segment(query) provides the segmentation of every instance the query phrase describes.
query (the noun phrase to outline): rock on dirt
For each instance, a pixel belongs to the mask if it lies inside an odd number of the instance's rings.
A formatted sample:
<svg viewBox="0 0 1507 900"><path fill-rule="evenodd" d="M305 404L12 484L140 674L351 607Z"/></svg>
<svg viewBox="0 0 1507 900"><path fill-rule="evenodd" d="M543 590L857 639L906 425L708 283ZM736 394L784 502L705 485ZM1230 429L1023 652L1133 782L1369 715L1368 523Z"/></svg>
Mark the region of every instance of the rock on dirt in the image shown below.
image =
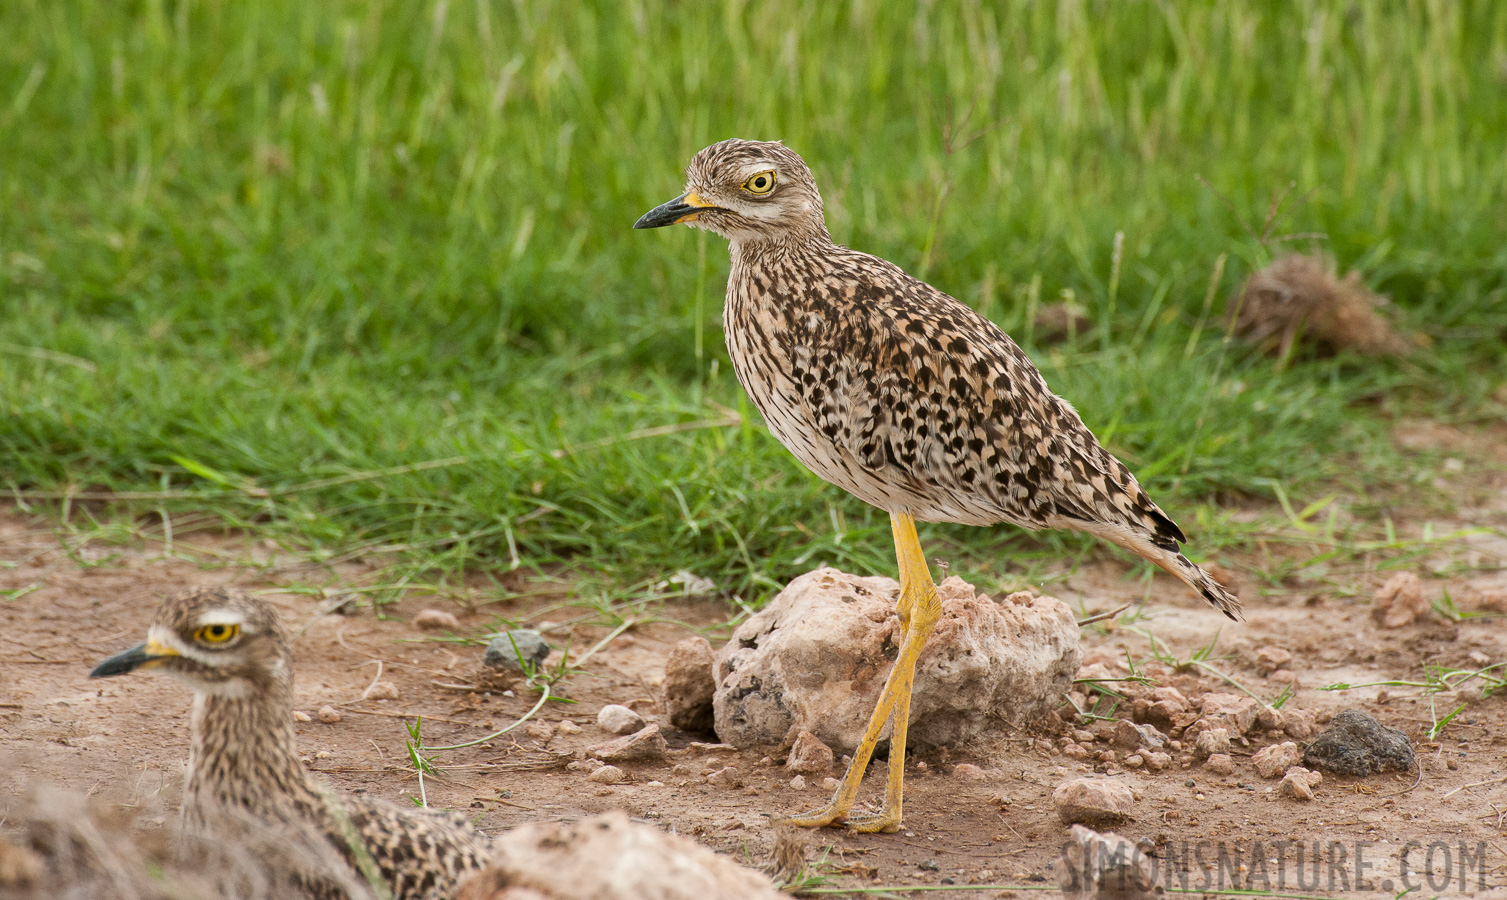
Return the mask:
<svg viewBox="0 0 1507 900"><path fill-rule="evenodd" d="M1334 716L1329 727L1317 735L1304 751L1303 762L1306 767L1345 775L1364 776L1391 771L1410 771L1415 763L1415 752L1409 739L1403 731L1381 725L1375 718L1356 710L1346 710Z"/></svg>
<svg viewBox="0 0 1507 900"><path fill-rule="evenodd" d="M569 823L530 823L496 837L494 855L485 869L465 881L457 892L457 900L638 900L649 896L661 900L777 900L781 897L769 879L685 838L666 834L653 827L632 822L620 811Z"/></svg>
<svg viewBox="0 0 1507 900"><path fill-rule="evenodd" d="M1416 574L1409 572L1397 572L1375 592L1375 604L1372 609L1372 616L1382 627L1387 629L1403 627L1430 616L1431 604L1424 592L1423 584Z"/></svg>
<svg viewBox="0 0 1507 900"><path fill-rule="evenodd" d="M1277 777L1290 768L1298 765L1302 760L1302 752L1296 743L1289 741L1267 747L1253 754L1252 761L1260 776L1268 779Z"/></svg>
<svg viewBox="0 0 1507 900"><path fill-rule="evenodd" d="M1088 824L1117 821L1129 817L1133 804L1133 795L1129 787L1122 782L1107 778L1076 778L1061 783L1054 789L1052 799L1059 816L1066 823L1083 823Z"/></svg>
<svg viewBox="0 0 1507 900"><path fill-rule="evenodd" d="M825 775L831 772L834 762L834 752L811 732L803 730L798 734L791 748L785 768L797 773L817 775Z"/></svg>
<svg viewBox="0 0 1507 900"><path fill-rule="evenodd" d="M445 630L454 632L459 630L460 624L456 616L446 611L426 608L418 612L412 619L413 626L422 630L431 631Z"/></svg>
<svg viewBox="0 0 1507 900"><path fill-rule="evenodd" d="M552 649L539 632L526 629L515 629L492 636L483 656L483 662L486 666L520 673L524 673L524 666L520 659L534 666L542 665Z"/></svg>
<svg viewBox="0 0 1507 900"><path fill-rule="evenodd" d="M1172 763L1172 756L1168 753L1159 751L1142 754L1147 768L1154 772L1164 770L1170 767Z"/></svg>
<svg viewBox="0 0 1507 900"><path fill-rule="evenodd" d="M1267 675L1289 664L1294 657L1288 649L1276 646L1263 646L1255 651L1255 658L1258 670L1262 675Z"/></svg>
<svg viewBox="0 0 1507 900"><path fill-rule="evenodd" d="M400 696L399 690L395 683L390 681L378 681L371 684L363 694L363 699L374 700L399 700Z"/></svg>
<svg viewBox="0 0 1507 900"><path fill-rule="evenodd" d="M716 657L715 723L719 739L743 749L783 744L792 731L807 730L834 749L847 752L857 745L898 649L897 583L890 578L860 577L824 567L797 578L763 610L741 625ZM1080 660L1079 631L1069 606L1054 598L1019 592L999 601L977 594L972 586L953 576L937 587L944 611L918 662L911 709L910 737L918 745L948 745L1006 725L1022 723L1053 709L1070 686Z"/></svg>
<svg viewBox="0 0 1507 900"><path fill-rule="evenodd" d="M603 765L590 773L587 777L589 781L604 784L620 784L626 779L626 774L618 767L611 765Z"/></svg>
<svg viewBox="0 0 1507 900"><path fill-rule="evenodd" d="M1311 771L1300 766L1293 766L1287 770L1283 779L1278 788L1278 794L1304 801L1311 801L1315 799L1313 788L1322 782L1322 776L1319 772Z"/></svg>
<svg viewBox="0 0 1507 900"><path fill-rule="evenodd" d="M1165 896L1165 890L1157 884L1156 870L1151 860L1133 842L1113 832L1102 834L1077 824L1071 826L1069 839L1059 860L1058 876L1064 897L1068 900L1148 900Z"/></svg>
<svg viewBox="0 0 1507 900"><path fill-rule="evenodd" d="M1150 749L1158 749L1166 747L1169 739L1156 728L1149 724L1136 725L1124 720L1118 720L1114 727L1112 742L1121 749L1134 750L1144 747Z"/></svg>
<svg viewBox="0 0 1507 900"><path fill-rule="evenodd" d="M710 644L705 638L697 636L681 640L670 652L665 663L663 687L669 723L672 727L692 732L713 732L713 700L715 681L713 674L714 654Z"/></svg>
<svg viewBox="0 0 1507 900"><path fill-rule="evenodd" d="M669 751L668 743L660 732L659 724L651 724L635 733L597 746L588 751L591 756L606 761L655 761L664 759Z"/></svg>
<svg viewBox="0 0 1507 900"><path fill-rule="evenodd" d="M331 705L324 705L317 712L317 716L319 721L324 724L332 724L339 723L342 718L341 713Z"/></svg>
<svg viewBox="0 0 1507 900"><path fill-rule="evenodd" d="M547 722L537 721L528 723L525 730L529 736L544 743L548 743L553 738L555 731L554 726Z"/></svg>
<svg viewBox="0 0 1507 900"><path fill-rule="evenodd" d="M1204 764L1204 768L1214 774L1221 776L1228 776L1234 773L1233 758L1227 753L1215 753L1208 756Z"/></svg>
<svg viewBox="0 0 1507 900"><path fill-rule="evenodd" d="M1228 729L1220 727L1221 728L1213 728L1200 732L1197 736L1194 746L1195 755L1201 758L1207 758L1215 755L1228 754L1231 746L1230 735Z"/></svg>
<svg viewBox="0 0 1507 900"><path fill-rule="evenodd" d="M645 720L637 713L628 707L616 704L610 704L603 707L599 712L597 718L597 723L600 728L612 734L625 735L637 732L644 728Z"/></svg>
<svg viewBox="0 0 1507 900"><path fill-rule="evenodd" d="M1260 702L1248 696L1225 693L1210 693L1203 696L1198 720L1190 728L1205 730L1225 728L1231 738L1243 735L1250 731L1262 707Z"/></svg>

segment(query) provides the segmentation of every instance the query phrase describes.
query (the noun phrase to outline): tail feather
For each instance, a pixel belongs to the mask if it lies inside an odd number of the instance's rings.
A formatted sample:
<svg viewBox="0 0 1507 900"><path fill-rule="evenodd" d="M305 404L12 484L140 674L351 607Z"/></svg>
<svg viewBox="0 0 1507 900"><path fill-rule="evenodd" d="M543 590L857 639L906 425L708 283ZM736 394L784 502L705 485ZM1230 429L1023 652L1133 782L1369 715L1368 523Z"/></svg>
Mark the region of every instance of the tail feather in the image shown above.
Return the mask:
<svg viewBox="0 0 1507 900"><path fill-rule="evenodd" d="M1183 554L1164 551L1160 558L1151 558L1153 562L1192 588L1211 604L1232 620L1239 621L1243 618L1242 604L1238 597L1214 580L1204 569L1188 560Z"/></svg>
<svg viewBox="0 0 1507 900"><path fill-rule="evenodd" d="M1175 548L1159 546L1151 536L1121 524L1077 521L1058 516L1046 520L1049 527L1069 528L1093 534L1131 551L1155 564L1189 586L1217 609L1233 620L1240 621L1243 616L1242 604L1238 597L1218 583L1203 569L1189 560Z"/></svg>

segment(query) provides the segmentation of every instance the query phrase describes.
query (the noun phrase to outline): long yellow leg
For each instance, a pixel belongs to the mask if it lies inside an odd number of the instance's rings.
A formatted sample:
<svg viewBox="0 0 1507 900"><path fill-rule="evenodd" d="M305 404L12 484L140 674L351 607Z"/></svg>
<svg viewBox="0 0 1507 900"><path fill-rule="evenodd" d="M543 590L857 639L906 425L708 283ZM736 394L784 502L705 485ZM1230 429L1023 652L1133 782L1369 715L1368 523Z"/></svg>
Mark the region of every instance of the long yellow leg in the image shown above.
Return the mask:
<svg viewBox="0 0 1507 900"><path fill-rule="evenodd" d="M892 832L898 830L902 813L904 764L910 702L917 660L940 615L941 605L921 548L911 515L891 514L892 529L895 540L901 590L897 605L903 635L897 659L882 689L877 704L846 773L829 804L809 813L783 820L780 824L815 827L847 822L854 832ZM883 727L894 716L886 793L883 809L876 815L848 818Z"/></svg>

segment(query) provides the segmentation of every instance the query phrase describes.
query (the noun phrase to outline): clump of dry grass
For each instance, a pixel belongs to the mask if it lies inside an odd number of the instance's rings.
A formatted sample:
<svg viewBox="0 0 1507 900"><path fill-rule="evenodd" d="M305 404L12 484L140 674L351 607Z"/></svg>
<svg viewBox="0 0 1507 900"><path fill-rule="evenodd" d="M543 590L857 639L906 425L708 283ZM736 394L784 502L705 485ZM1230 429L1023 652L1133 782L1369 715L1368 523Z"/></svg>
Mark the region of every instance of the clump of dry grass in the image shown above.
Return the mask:
<svg viewBox="0 0 1507 900"><path fill-rule="evenodd" d="M1399 333L1380 311L1386 300L1368 290L1356 271L1338 279L1332 263L1319 256L1288 254L1250 276L1230 310L1234 331L1270 354L1286 359L1299 339L1317 352L1331 354L1347 351L1368 355L1401 355L1417 347L1418 339Z"/></svg>
<svg viewBox="0 0 1507 900"><path fill-rule="evenodd" d="M309 829L271 825L228 810L203 831L171 827L149 827L141 813L91 802L77 792L46 785L33 788L28 797L8 806L0 833L0 900L95 900L106 897L122 900L314 900L318 898L373 900L371 893L322 836Z"/></svg>

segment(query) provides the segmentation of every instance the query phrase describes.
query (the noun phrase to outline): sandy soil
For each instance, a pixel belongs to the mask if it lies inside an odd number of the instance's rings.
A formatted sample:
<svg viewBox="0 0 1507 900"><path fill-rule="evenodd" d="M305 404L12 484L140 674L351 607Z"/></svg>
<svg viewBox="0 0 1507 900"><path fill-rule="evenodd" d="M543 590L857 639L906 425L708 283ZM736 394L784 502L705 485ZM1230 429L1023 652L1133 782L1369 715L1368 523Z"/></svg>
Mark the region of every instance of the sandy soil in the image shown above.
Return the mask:
<svg viewBox="0 0 1507 900"><path fill-rule="evenodd" d="M1085 627L1086 661L1121 667L1128 656L1147 674L1191 697L1236 689L1208 670L1157 663L1139 629L1150 630L1181 661L1219 637L1208 664L1267 700L1283 688L1259 669L1255 651L1272 645L1291 651L1298 690L1285 707L1325 716L1356 707L1413 737L1421 765L1414 772L1365 778L1325 777L1312 803L1283 797L1253 769L1250 754L1285 737L1259 729L1233 748L1234 774L1213 775L1184 748L1166 771L1126 770L1123 751L1096 740L1082 761L1062 752L1076 725L1056 718L981 747L923 750L907 776L905 831L892 835L851 835L831 829L798 835L814 871L836 886L1055 885L1066 829L1053 810L1051 789L1067 777L1105 773L1128 783L1137 796L1133 817L1114 830L1154 847L1159 877L1168 887L1247 889L1314 895L1381 896L1417 886L1422 895L1507 897L1507 704L1500 696L1468 707L1431 741L1429 697L1407 686L1320 691L1326 684L1419 679L1427 665L1471 669L1507 660L1507 620L1496 615L1453 621L1437 616L1397 629L1381 629L1370 615L1371 592L1398 568L1418 572L1431 598L1448 593L1464 611L1507 611L1507 451L1488 443L1455 480L1438 483L1454 511L1429 515L1434 535L1465 527L1491 529L1420 550L1381 549L1365 560L1287 572L1278 564L1293 551L1263 544L1221 558L1225 573L1248 602L1249 621L1232 626L1169 580L1153 582L1151 603L1132 625ZM0 759L9 770L0 792L32 779L57 782L148 811L141 827L153 827L173 812L186 753L189 696L176 682L144 676L90 682L87 671L105 656L140 641L158 598L186 584L232 584L269 594L291 623L309 621L322 600L285 589L356 581L371 569L360 561L325 570L233 536L197 536L168 553L155 541L63 547L45 520L12 511L0 516ZM766 817L816 806L826 794L819 785L791 788L791 773L759 755L718 747L713 736L671 732L672 758L662 763L626 764L628 783L600 786L566 765L609 737L594 725L597 709L609 702L629 704L651 720L662 712L659 683L667 650L688 634L685 626L658 620L617 637L562 686L574 703L549 703L536 719L557 726L547 742L519 730L483 745L438 755L445 774L425 779L429 804L472 811L486 830L619 808L759 866L768 862L777 838ZM502 601L469 611L456 603L411 597L384 609L318 617L298 639L297 708L312 715L328 704L341 712L340 722L299 724L299 738L311 768L341 787L409 802L420 786L405 751L405 723L419 716L431 745L475 739L522 716L538 695L520 687L511 697L470 690L481 648L437 641L409 623L427 605L458 614L463 635L486 635L500 615L531 623L563 622L548 633L554 646L589 647L608 632L602 625L568 623L587 614L552 584L517 581ZM1143 598L1147 587L1115 562L1083 566L1051 592L1092 612ZM680 600L655 610L656 616L716 630L730 610L714 601ZM361 700L378 671L400 691L397 700ZM739 771L734 783L709 784L705 775L731 764ZM1436 449L1457 435L1399 433ZM1012 896L997 886L946 894L959 897ZM872 800L882 791L882 767L872 769L866 788ZM953 771L965 761L985 770L982 779ZM1438 717L1454 709L1453 695L1434 699ZM1417 517L1400 535L1422 534L1424 511Z"/></svg>

